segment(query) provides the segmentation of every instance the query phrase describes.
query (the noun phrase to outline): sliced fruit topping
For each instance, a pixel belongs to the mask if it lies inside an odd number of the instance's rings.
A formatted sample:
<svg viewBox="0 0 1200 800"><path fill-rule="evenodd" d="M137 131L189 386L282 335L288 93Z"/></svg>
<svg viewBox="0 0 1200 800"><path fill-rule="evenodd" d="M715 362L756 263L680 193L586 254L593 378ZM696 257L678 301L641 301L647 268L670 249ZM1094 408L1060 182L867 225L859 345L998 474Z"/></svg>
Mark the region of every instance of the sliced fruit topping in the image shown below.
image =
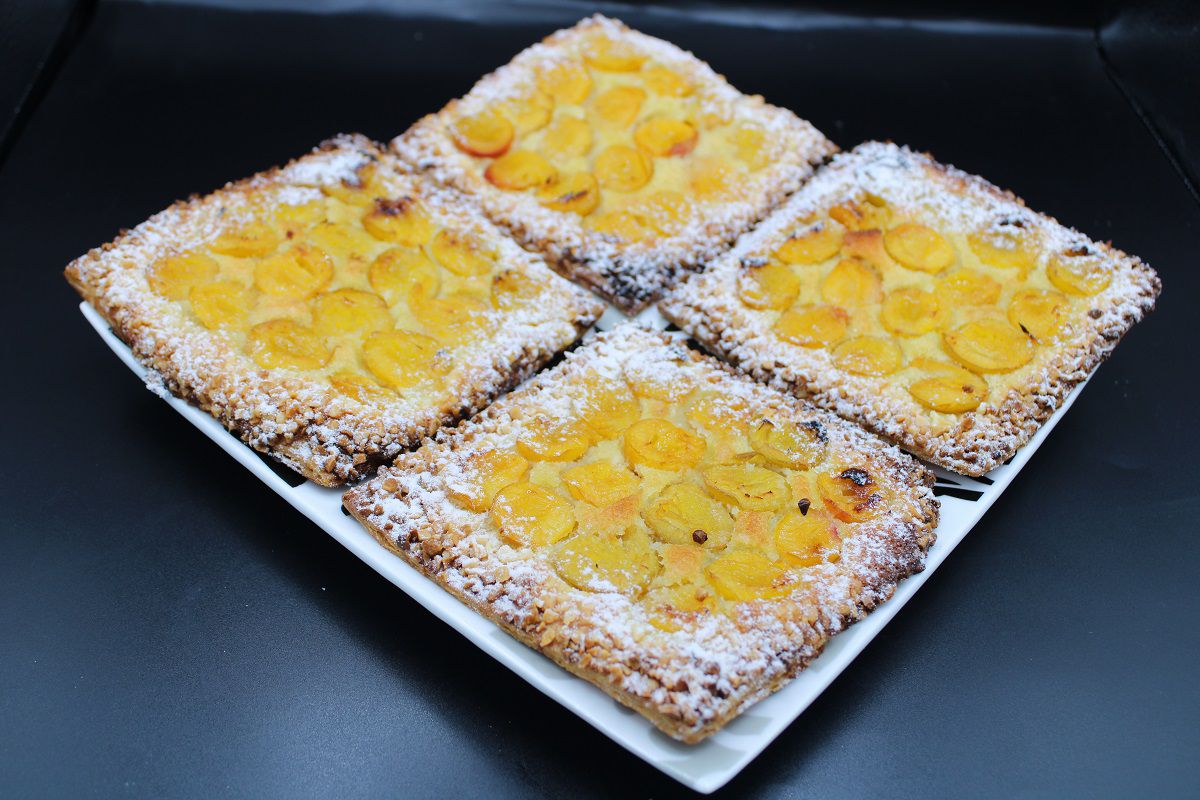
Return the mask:
<svg viewBox="0 0 1200 800"><path fill-rule="evenodd" d="M501 189L517 191L545 186L553 181L557 175L557 171L550 162L538 153L528 150L513 150L496 159L485 169L485 176L489 182Z"/></svg>
<svg viewBox="0 0 1200 800"><path fill-rule="evenodd" d="M506 117L493 109L476 114L462 117L453 123L452 134L456 146L461 150L471 155L481 157L493 157L501 155L507 151L512 144L515 134L514 126Z"/></svg>
<svg viewBox="0 0 1200 800"><path fill-rule="evenodd" d="M745 434L748 421L748 414L743 401L719 392L705 392L696 397L688 403L685 413L686 418L694 425L714 434Z"/></svg>
<svg viewBox="0 0 1200 800"><path fill-rule="evenodd" d="M658 191L646 198L639 206L643 217L658 233L667 236L675 235L682 230L691 214L691 205L685 196L676 191Z"/></svg>
<svg viewBox="0 0 1200 800"><path fill-rule="evenodd" d="M219 254L244 258L265 256L273 251L280 242L280 237L269 225L261 221L252 221L239 228L223 232L207 245L209 250Z"/></svg>
<svg viewBox="0 0 1200 800"><path fill-rule="evenodd" d="M516 448L525 458L535 461L566 462L578 460L587 450L591 444L591 439L588 431L582 424L539 416L527 421L516 441Z"/></svg>
<svg viewBox="0 0 1200 800"><path fill-rule="evenodd" d="M567 469L562 474L562 482L572 496L581 501L598 507L610 505L637 492L639 484L638 478L626 468L616 466L607 461L597 461Z"/></svg>
<svg viewBox="0 0 1200 800"><path fill-rule="evenodd" d="M471 453L464 464L462 476L446 481L447 493L453 502L472 511L485 512L491 507L496 496L502 489L524 479L530 464L518 454L504 450L488 450Z"/></svg>
<svg viewBox="0 0 1200 800"><path fill-rule="evenodd" d="M879 270L889 270L896 267L896 263L887 252L882 231L876 228L847 232L842 241L842 252L844 256L857 258Z"/></svg>
<svg viewBox="0 0 1200 800"><path fill-rule="evenodd" d="M737 192L737 185L743 173L723 158L705 158L696 160L691 169L690 186L694 194L702 201L710 201L717 200Z"/></svg>
<svg viewBox="0 0 1200 800"><path fill-rule="evenodd" d="M334 277L334 266L331 258L317 246L301 242L284 251L259 261L254 268L255 284L260 291L275 298L298 300L308 299L324 289Z"/></svg>
<svg viewBox="0 0 1200 800"><path fill-rule="evenodd" d="M756 511L775 511L782 507L788 498L788 488L782 476L772 470L750 463L714 465L703 470L702 476L706 486L715 497L740 508Z"/></svg>
<svg viewBox="0 0 1200 800"><path fill-rule="evenodd" d="M551 97L555 102L563 104L582 104L591 91L593 83L590 73L583 64L568 62L562 62L550 66L538 74L537 81L539 88Z"/></svg>
<svg viewBox="0 0 1200 800"><path fill-rule="evenodd" d="M851 523L864 521L882 512L885 502L883 491L876 483L874 479L864 468L848 468L837 474L823 473L816 479L826 510L841 521Z"/></svg>
<svg viewBox="0 0 1200 800"><path fill-rule="evenodd" d="M576 528L576 520L569 502L563 498L543 487L527 481L519 481L503 488L496 495L490 507L490 517L497 527L501 538L516 547L544 547L566 538Z"/></svg>
<svg viewBox="0 0 1200 800"><path fill-rule="evenodd" d="M501 110L513 123L517 136L522 136L541 129L549 123L554 110L554 101L551 96L538 90L533 90L519 96L508 99L501 104Z"/></svg>
<svg viewBox="0 0 1200 800"><path fill-rule="evenodd" d="M920 404L934 411L954 414L972 411L982 403L988 392L988 383L981 377L956 365L925 358L916 358L911 366L931 375L910 385L908 391Z"/></svg>
<svg viewBox="0 0 1200 800"><path fill-rule="evenodd" d="M849 316L845 310L831 306L812 306L803 309L785 311L775 323L774 330L783 340L802 346L812 348L825 348L843 338L849 325Z"/></svg>
<svg viewBox="0 0 1200 800"><path fill-rule="evenodd" d="M193 312L201 323L207 328L212 329L237 326L242 322L250 309L251 301L249 293L241 283L234 281L220 281L193 287L189 294L189 298Z"/></svg>
<svg viewBox="0 0 1200 800"><path fill-rule="evenodd" d="M382 241L414 247L426 244L433 235L435 228L427 213L418 201L407 197L392 200L378 199L363 218L362 222L365 229L373 236Z"/></svg>
<svg viewBox="0 0 1200 800"><path fill-rule="evenodd" d="M1093 296L1107 288L1112 278L1111 270L1104 262L1099 252L1090 246L1084 245L1052 256L1046 266L1047 276L1052 284L1061 291L1080 296Z"/></svg>
<svg viewBox="0 0 1200 800"><path fill-rule="evenodd" d="M587 172L578 172L565 175L559 175L557 179L541 188L538 193L539 200L543 206L559 212L569 212L584 216L589 215L600 203L600 189L595 177Z"/></svg>
<svg viewBox="0 0 1200 800"><path fill-rule="evenodd" d="M341 223L325 222L316 225L306 233L305 239L325 252L338 263L345 261L365 259L379 247L379 241L360 226Z"/></svg>
<svg viewBox="0 0 1200 800"><path fill-rule="evenodd" d="M1003 220L984 229L972 233L967 236L968 245L982 263L996 268L1017 269L1026 272L1036 264L1038 250L1038 244L1034 236L1024 227L1024 222Z"/></svg>
<svg viewBox="0 0 1200 800"><path fill-rule="evenodd" d="M362 403L372 403L385 402L396 397L393 393L385 389L365 376L351 372L340 372L330 376L330 383L334 390L340 394Z"/></svg>
<svg viewBox="0 0 1200 800"><path fill-rule="evenodd" d="M774 253L777 258L787 264L816 264L826 261L837 254L842 245L843 237L842 231L838 226L827 221L822 220L804 224L789 237Z"/></svg>
<svg viewBox="0 0 1200 800"><path fill-rule="evenodd" d="M670 544L683 545L700 544L708 551L718 551L727 544L733 529L734 522L725 506L708 495L700 487L690 483L677 483L667 487L650 500L642 515L644 520L659 540Z"/></svg>
<svg viewBox="0 0 1200 800"><path fill-rule="evenodd" d="M843 307L856 307L876 304L881 302L883 296L881 278L874 268L857 259L848 258L838 262L822 282L822 296L830 304Z"/></svg>
<svg viewBox="0 0 1200 800"><path fill-rule="evenodd" d="M370 205L382 191L375 166L369 162L359 167L355 172L353 176L324 183L320 186L322 193L349 205L362 206ZM321 216L324 217L324 212L321 208Z"/></svg>
<svg viewBox="0 0 1200 800"><path fill-rule="evenodd" d="M654 235L655 231L643 217L628 211L615 211L606 213L587 219L587 224L590 229L598 233L613 237L621 241L630 242L640 242Z"/></svg>
<svg viewBox="0 0 1200 800"><path fill-rule="evenodd" d="M690 96L694 91L694 85L681 74L661 65L652 65L643 69L640 76L647 87L656 94L666 97L675 97L679 98Z"/></svg>
<svg viewBox="0 0 1200 800"><path fill-rule="evenodd" d="M434 236L429 245L429 252L441 265L454 274L465 277L473 277L486 274L491 271L497 253L484 239L472 233L443 229Z"/></svg>
<svg viewBox="0 0 1200 800"><path fill-rule="evenodd" d="M775 531L775 544L781 558L794 566L805 567L840 561L840 538L835 522L826 514L816 511L803 515L793 510L784 515L777 524Z"/></svg>
<svg viewBox="0 0 1200 800"><path fill-rule="evenodd" d="M698 131L690 124L681 120L659 117L641 122L634 131L634 142L646 152L657 157L685 156L694 149L698 140Z"/></svg>
<svg viewBox="0 0 1200 800"><path fill-rule="evenodd" d="M564 160L584 156L591 150L593 138L590 126L584 120L571 116L560 116L543 132L540 149L553 159Z"/></svg>
<svg viewBox="0 0 1200 800"><path fill-rule="evenodd" d="M636 119L646 98L646 92L640 88L632 86L618 86L605 91L595 98L593 105L593 111L599 121L624 128L630 126Z"/></svg>
<svg viewBox="0 0 1200 800"><path fill-rule="evenodd" d="M797 470L808 470L825 460L828 437L823 427L816 420L799 424L788 422L775 422L771 420L761 420L748 435L751 447L773 464Z"/></svg>
<svg viewBox="0 0 1200 800"><path fill-rule="evenodd" d="M680 362L669 361L656 364L627 363L623 370L629 386L635 395L641 398L669 403L677 403L689 396L695 389L695 382L687 372L676 368Z"/></svg>
<svg viewBox="0 0 1200 800"><path fill-rule="evenodd" d="M691 584L702 578L702 568L706 559L707 538L704 543L666 544L659 547L659 555L662 571L658 579L662 585L673 586L686 583Z"/></svg>
<svg viewBox="0 0 1200 800"><path fill-rule="evenodd" d="M896 372L903 364L903 354L899 346L889 338L873 336L862 336L849 339L837 345L832 351L833 361L840 368L853 374L868 376L885 376Z"/></svg>
<svg viewBox="0 0 1200 800"><path fill-rule="evenodd" d="M948 308L959 306L976 306L993 304L998 300L1002 288L999 282L979 271L968 269L959 269L937 279L935 291L938 296Z"/></svg>
<svg viewBox="0 0 1200 800"><path fill-rule="evenodd" d="M851 231L878 229L882 230L887 225L890 215L886 206L882 199L869 195L859 200L847 200L832 207L829 212L829 216Z"/></svg>
<svg viewBox="0 0 1200 800"><path fill-rule="evenodd" d="M641 595L659 570L658 556L651 547L645 531L632 527L619 537L613 533L580 532L561 542L553 556L554 567L566 582L578 589L594 592L614 592L635 596Z"/></svg>
<svg viewBox="0 0 1200 800"><path fill-rule="evenodd" d="M597 386L589 393L582 405L582 422L598 441L619 437L641 417L641 407L637 400L629 389L622 385Z"/></svg>
<svg viewBox="0 0 1200 800"><path fill-rule="evenodd" d="M602 187L613 191L632 192L647 184L653 175L653 164L650 158L637 149L624 145L614 145L607 148L598 155L595 162L595 176Z"/></svg>
<svg viewBox="0 0 1200 800"><path fill-rule="evenodd" d="M537 296L541 291L542 287L537 281L528 275L516 269L507 269L495 275L492 281L491 294L492 306L498 309L513 309L523 306Z"/></svg>
<svg viewBox="0 0 1200 800"><path fill-rule="evenodd" d="M313 326L317 333L323 336L335 336L353 332L366 333L393 327L393 320L382 297L373 293L352 289L340 289L320 295L312 301Z"/></svg>
<svg viewBox="0 0 1200 800"><path fill-rule="evenodd" d="M426 301L410 308L415 318L434 335L451 345L464 343L475 339L491 328L490 303L474 293L460 291L447 296Z"/></svg>
<svg viewBox="0 0 1200 800"><path fill-rule="evenodd" d="M325 207L322 202L314 200L306 203L281 205L273 214L273 220L284 232L284 238L291 239L317 223L325 221L326 215ZM371 201L368 194L364 203Z"/></svg>
<svg viewBox="0 0 1200 800"><path fill-rule="evenodd" d="M951 242L935 230L926 226L914 223L905 223L887 231L884 236L884 244L889 255L906 268L929 273L938 273L951 266L956 261L956 252Z"/></svg>
<svg viewBox="0 0 1200 800"><path fill-rule="evenodd" d="M714 588L724 599L735 602L780 598L788 594L791 588L786 579L785 569L757 551L742 549L727 553L708 566L706 573Z"/></svg>
<svg viewBox="0 0 1200 800"><path fill-rule="evenodd" d="M438 268L421 250L397 247L382 252L372 263L367 276L372 287L391 305L403 302L413 308L436 297L441 287L441 279Z"/></svg>
<svg viewBox="0 0 1200 800"><path fill-rule="evenodd" d="M767 137L763 129L752 125L741 125L732 133L731 138L738 159L745 163L751 171L756 171L765 167L771 163L772 150L767 146Z"/></svg>
<svg viewBox="0 0 1200 800"><path fill-rule="evenodd" d="M658 469L679 471L694 466L704 454L707 446L704 439L662 419L651 418L638 421L628 428L624 435L624 454L632 464Z"/></svg>
<svg viewBox="0 0 1200 800"><path fill-rule="evenodd" d="M1055 291L1023 290L1015 294L1009 304L1007 316L1010 322L1042 344L1050 342L1059 334L1066 322L1069 305L1068 299L1063 295Z"/></svg>
<svg viewBox="0 0 1200 800"><path fill-rule="evenodd" d="M148 281L154 292L170 300L181 300L187 298L194 287L208 282L217 277L220 267L216 260L202 253L196 252L189 252L178 255L169 256L155 263L149 272Z"/></svg>
<svg viewBox="0 0 1200 800"><path fill-rule="evenodd" d="M880 320L884 328L894 334L909 337L919 336L933 330L939 325L941 318L938 299L934 294L914 287L905 287L890 291L884 299L880 314Z"/></svg>
<svg viewBox="0 0 1200 800"><path fill-rule="evenodd" d="M648 57L635 49L632 45L603 36L597 36L585 47L585 59L590 66L598 70L612 72L634 72L640 70Z"/></svg>
<svg viewBox="0 0 1200 800"><path fill-rule="evenodd" d="M363 360L369 371L384 385L403 390L420 384L448 371L449 365L436 339L419 333L401 330L374 332L365 341L362 347Z"/></svg>
<svg viewBox="0 0 1200 800"><path fill-rule="evenodd" d="M322 339L309 328L289 319L275 319L253 326L248 333L246 347L249 354L258 365L267 369L283 368L302 370L310 370L322 368L332 356Z"/></svg>
<svg viewBox="0 0 1200 800"><path fill-rule="evenodd" d="M770 262L759 266L751 266L743 269L738 282L739 296L743 303L750 308L762 310L770 309L779 310L789 307L797 298L801 289L801 280L790 267L774 262Z"/></svg>
<svg viewBox="0 0 1200 800"><path fill-rule="evenodd" d="M1030 361L1034 354L1034 346L1027 335L1006 321L998 318L982 318L965 324L943 335L943 347L953 359L968 369L983 373L1004 373L1013 371Z"/></svg>

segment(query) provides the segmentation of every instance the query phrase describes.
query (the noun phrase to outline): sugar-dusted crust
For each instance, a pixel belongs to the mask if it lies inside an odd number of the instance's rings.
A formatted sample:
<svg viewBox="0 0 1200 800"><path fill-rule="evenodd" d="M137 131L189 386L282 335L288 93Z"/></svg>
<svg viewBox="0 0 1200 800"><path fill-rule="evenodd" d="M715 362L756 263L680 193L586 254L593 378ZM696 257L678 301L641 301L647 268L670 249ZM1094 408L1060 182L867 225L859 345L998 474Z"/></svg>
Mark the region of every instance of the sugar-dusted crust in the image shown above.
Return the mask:
<svg viewBox="0 0 1200 800"><path fill-rule="evenodd" d="M1155 272L1143 262L1105 243L1098 243L1048 217L1028 210L1019 198L981 179L934 161L931 157L892 144L869 142L834 158L805 187L702 274L693 278L660 305L661 311L709 349L769 385L801 395L936 464L972 476L982 475L1010 458L1061 404L1065 396L1108 356L1128 329L1153 309L1161 284ZM898 382L850 374L835 366L827 350L809 349L785 343L772 331L770 315L748 308L738 300L738 272L744 257L769 250L783 240L794 223L864 190L882 198L890 205L913 212L921 221L947 232L968 232L998 219L1017 220L1041 237L1045 248L1037 265L1040 269L1050 253L1083 246L1099 252L1112 277L1109 287L1088 300L1061 340L1039 350L1031 362L1012 374L1012 384L1002 396L949 420L921 407Z"/></svg>
<svg viewBox="0 0 1200 800"><path fill-rule="evenodd" d="M669 735L691 744L705 738L753 703L779 688L807 665L831 637L891 596L899 580L922 569L939 513L931 488L934 477L912 458L837 417L762 386L686 347L678 335L648 331L631 323L593 338L558 365L455 429L443 431L418 451L404 454L374 478L345 493L343 504L380 542L514 636L641 713ZM473 451L511 448L527 419L569 417L579 398L577 386L585 375L620 375L629 364L652 371L669 362L726 399L743 401L758 414L795 422L817 420L829 431L829 462L858 464L875 474L890 494L885 511L844 536L840 561L804 569L807 580L781 599L737 603L729 613L690 612L672 633L651 624L645 605L615 592L587 592L571 587L553 568L546 553L505 544L486 514L470 512L450 501L446 490L462 480L464 460Z"/></svg>
<svg viewBox="0 0 1200 800"><path fill-rule="evenodd" d="M364 136L339 136L289 164L232 184L206 196L179 202L110 242L69 264L65 276L152 372L152 380L202 407L254 448L269 454L319 484L328 486L363 477L439 428L477 411L576 340L600 314L603 305L562 279L490 224L468 199L416 176L402 174L393 158ZM437 220L480 233L494 241L502 265L524 271L543 288L542 304L510 313L499 333L464 351L457 367L433 402L401 398L363 403L330 391L328 383L295 371L261 369L223 334L205 329L176 303L164 299L149 289L147 267L163 256L193 248L215 238L221 231L248 219L250 205L298 204L322 197L321 185L356 180L356 169L367 162L378 162L381 183L389 197L417 197Z"/></svg>
<svg viewBox="0 0 1200 800"><path fill-rule="evenodd" d="M668 42L633 31L618 21L597 15L555 33L517 55L510 63L481 79L465 97L422 119L390 144L402 159L433 175L437 180L476 195L491 218L506 227L524 244L542 253L559 272L592 289L630 314L661 297L682 275L713 259L740 235L793 192L810 176L814 167L838 149L814 127L787 110L766 103L761 96L742 95L702 61ZM458 115L474 113L529 86L538 67L561 59L597 31L649 53L652 59L692 80L706 110L765 127L771 152L770 165L745 177L740 199L710 204L677 234L629 244L587 229L576 214L543 208L531 194L501 191L486 181L476 160L455 148L448 127Z"/></svg>

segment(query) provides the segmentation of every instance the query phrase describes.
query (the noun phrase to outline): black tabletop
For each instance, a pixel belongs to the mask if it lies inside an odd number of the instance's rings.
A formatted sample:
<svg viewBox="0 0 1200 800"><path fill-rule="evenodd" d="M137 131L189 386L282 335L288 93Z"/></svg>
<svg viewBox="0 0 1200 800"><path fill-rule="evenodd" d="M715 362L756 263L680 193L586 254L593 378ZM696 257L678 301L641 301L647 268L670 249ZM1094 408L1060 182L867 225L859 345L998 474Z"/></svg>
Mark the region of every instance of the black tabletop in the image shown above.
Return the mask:
<svg viewBox="0 0 1200 800"><path fill-rule="evenodd" d="M575 5L424 4L416 10L302 13L101 2L0 169L6 462L0 528L0 796L681 796L688 792L603 737L471 646L257 482L136 381L85 323L60 272L66 262L180 197L289 159L339 130L389 138L543 35L583 15ZM839 17L772 6L754 14L709 6L614 10L634 25L693 50L742 89L798 111L845 148L871 137L906 143L1018 192L1031 206L1146 259L1164 278L1160 308L1128 336L1010 488L914 599L804 715L723 791L729 797L1015 796L1157 796L1196 793L1200 737L1199 526L1196 301L1200 294L1200 210L1185 182L1098 56L1094 32L1059 19L1054 26Z"/></svg>

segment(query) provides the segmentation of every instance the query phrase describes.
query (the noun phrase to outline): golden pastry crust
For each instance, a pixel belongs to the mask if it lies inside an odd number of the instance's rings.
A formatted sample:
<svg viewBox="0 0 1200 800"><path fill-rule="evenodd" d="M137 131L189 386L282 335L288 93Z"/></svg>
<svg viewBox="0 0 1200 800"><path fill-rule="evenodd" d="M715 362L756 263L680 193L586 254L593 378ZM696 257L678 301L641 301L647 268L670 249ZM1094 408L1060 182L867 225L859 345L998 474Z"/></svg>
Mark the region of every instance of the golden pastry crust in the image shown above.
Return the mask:
<svg viewBox="0 0 1200 800"><path fill-rule="evenodd" d="M1106 243L1098 243L1048 217L1028 210L1020 199L978 178L897 145L869 142L835 158L798 193L722 257L660 304L662 312L706 347L771 386L806 397L931 462L963 474L979 476L1008 460L1061 404L1066 395L1105 359L1130 327L1153 309L1161 284L1152 268ZM782 339L779 310L750 308L739 296L740 274L757 268L800 227L856 197L863 209L886 208L893 218L928 226L960 242L955 262L940 273L939 281L955 271L991 274L981 284L998 306L943 303L937 314L959 314L958 322L990 316L1002 337L1016 336L1012 346L1023 350L1011 363L979 365L979 356L956 348L955 332L937 326L933 315L924 339L914 330L892 339L904 347L900 370L882 377L851 373L837 363L836 351ZM972 368L986 399L973 410L936 410L917 401L907 369L934 361ZM1053 336L1040 338L1012 310L1020 292L1055 299ZM1096 284L1072 294L1046 268L1062 255L1088 258ZM967 243L980 233L1032 242L1021 270L1010 268L1024 257L1020 247L994 253L989 260L1006 266L995 270ZM881 271L885 290L924 288L933 277L895 267ZM896 325L882 316L877 296L850 325ZM874 255L859 247L864 260L892 258L886 253ZM822 284L815 298L829 302L828 284ZM934 259L932 272L937 272L940 254L927 251L921 257ZM911 295L927 300L937 289ZM992 331L976 329L969 334L980 337Z"/></svg>
<svg viewBox="0 0 1200 800"><path fill-rule="evenodd" d="M696 743L798 674L834 635L891 596L899 580L921 570L939 516L930 473L908 456L837 417L762 386L686 347L681 337L628 324L596 336L556 366L454 430L448 430L344 495L344 505L380 542L515 637L649 718L662 731L683 742ZM730 553L760 552L783 565L785 556L767 520L832 520L821 504L832 502L807 472L787 473L790 489L774 512L730 506L734 531L691 532L684 544L664 542L647 512L666 492L649 497L655 485L680 479L643 465L623 467L635 470L634 497L597 509L574 492L575 535L536 544L516 540L496 515L506 491L496 487L522 480L520 464L472 506L463 502L480 483L471 471L482 454L518 452L544 421L573 425L596 408L591 390L603 393L627 380L637 393L634 374L653 383L650 396L683 380L695 390L689 397L713 400L717 405L687 404L688 413L723 414L734 408L758 425L798 426L819 432L827 451L810 465L815 474L861 476L882 503L853 524L837 524L840 553L782 569L762 595L673 594L688 561L671 557L671 549L709 559L703 573L716 585L715 570ZM630 572L613 572L610 562L587 559L583 576L563 568L563 555L594 534L611 544L620 536L629 548ZM553 506L570 503L553 472L605 460L622 464L611 439L571 464L548 464L532 458L528 481L551 490ZM642 397L642 417L671 418L672 404ZM720 462L725 432L708 434L708 448L699 463ZM634 545L648 535L656 556L648 563ZM604 486L603 479L576 484L576 492ZM742 452L731 463L766 463ZM603 527L629 524L622 534ZM620 440L619 426L605 431Z"/></svg>
<svg viewBox="0 0 1200 800"><path fill-rule="evenodd" d="M697 57L667 42L634 31L617 21L596 15L546 38L517 55L510 63L481 79L465 97L422 119L390 145L401 158L445 183L477 196L492 219L508 228L523 244L542 253L559 272L597 292L629 314L661 297L682 275L710 260L802 184L814 167L838 149L812 126L787 110L766 104L760 96L742 95ZM505 191L485 178L486 159L467 154L454 145L454 120L486 110L532 90L540 72L583 59L594 51L595 37L602 37L634 51L647 60L643 69L664 69L687 82L692 119L702 146L685 158L663 158L653 163L671 167L699 161L710 130L752 129L761 139L754 168L730 178L731 190L707 202L699 202L696 187L666 185L693 207L684 224L637 241L588 227L598 214L627 211L642 213L637 194L598 192L604 197L595 211L554 210L539 201L536 192ZM581 103L563 105L560 115L591 114L598 90ZM582 168L597 171L599 145L588 154ZM668 114L653 111L655 95L650 91L642 119ZM634 146L633 123L614 142ZM640 73L628 72L620 80L630 82Z"/></svg>
<svg viewBox="0 0 1200 800"><path fill-rule="evenodd" d="M66 278L106 320L152 374L152 382L200 406L256 450L267 453L315 482L329 487L364 476L441 427L473 413L530 374L579 337L602 312L602 304L559 277L488 222L469 199L402 171L395 159L363 136L339 136L287 165L229 185L209 195L179 202L67 266ZM498 267L526 280L535 302L493 313L501 328L485 340L452 346L453 365L438 387L411 393L383 391L369 382L360 399L333 388L332 377L319 372L278 367L268 369L248 355L249 345L239 347L240 332L204 326L188 302L168 299L151 286L164 259L201 251L226 233L295 209L335 207L332 194L362 186L366 169L372 174L369 201L386 210L410 198L427 210L433 223L478 235L492 247ZM329 267L330 290L354 280L365 287L366 253L387 247L359 230L363 259ZM240 258L227 261L242 270L251 269L249 293L265 278L257 271L264 259ZM345 223L328 221L333 236L345 231ZM290 227L276 252L290 245L294 232ZM382 305L380 298L361 291L359 295ZM336 206L356 214L357 206ZM362 356L345 356L352 365ZM315 315L304 309L294 314Z"/></svg>

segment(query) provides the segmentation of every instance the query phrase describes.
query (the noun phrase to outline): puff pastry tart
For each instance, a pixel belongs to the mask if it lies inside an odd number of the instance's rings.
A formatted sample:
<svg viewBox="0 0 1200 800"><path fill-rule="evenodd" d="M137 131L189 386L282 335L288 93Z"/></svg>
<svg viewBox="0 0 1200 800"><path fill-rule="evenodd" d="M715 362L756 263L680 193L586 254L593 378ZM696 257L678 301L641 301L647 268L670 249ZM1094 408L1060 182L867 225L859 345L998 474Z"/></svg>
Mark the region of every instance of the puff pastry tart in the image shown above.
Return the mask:
<svg viewBox="0 0 1200 800"><path fill-rule="evenodd" d="M681 338L628 324L597 336L558 365L454 430L448 430L344 495L344 506L389 548L520 640L644 715L667 734L686 742L697 742L799 673L832 636L891 596L898 581L922 568L938 515L931 474L911 457L837 417L736 374L684 345Z"/></svg>
<svg viewBox="0 0 1200 800"><path fill-rule="evenodd" d="M286 166L228 186L207 196L178 203L69 265L65 275L163 385L205 409L248 443L324 486L363 476L443 425L475 412L576 340L602 310L600 302L555 274L491 224L467 198L417 177L398 173L396 160L364 137L344 135Z"/></svg>
<svg viewBox="0 0 1200 800"><path fill-rule="evenodd" d="M837 157L757 229L661 305L662 312L714 352L775 387L801 394L936 464L975 477L1010 459L1062 402L1065 395L1107 357L1124 333L1153 308L1161 285L1154 271L1141 261L1027 209L1019 199L982 180L893 144L868 143Z"/></svg>
<svg viewBox="0 0 1200 800"><path fill-rule="evenodd" d="M669 43L634 31L617 21L596 16L554 34L517 55L510 63L479 81L467 95L420 121L391 145L402 158L445 182L479 197L487 213L564 274L598 292L628 313L660 297L681 272L712 258L801 184L835 147L810 124L758 97L742 95L702 61Z"/></svg>

